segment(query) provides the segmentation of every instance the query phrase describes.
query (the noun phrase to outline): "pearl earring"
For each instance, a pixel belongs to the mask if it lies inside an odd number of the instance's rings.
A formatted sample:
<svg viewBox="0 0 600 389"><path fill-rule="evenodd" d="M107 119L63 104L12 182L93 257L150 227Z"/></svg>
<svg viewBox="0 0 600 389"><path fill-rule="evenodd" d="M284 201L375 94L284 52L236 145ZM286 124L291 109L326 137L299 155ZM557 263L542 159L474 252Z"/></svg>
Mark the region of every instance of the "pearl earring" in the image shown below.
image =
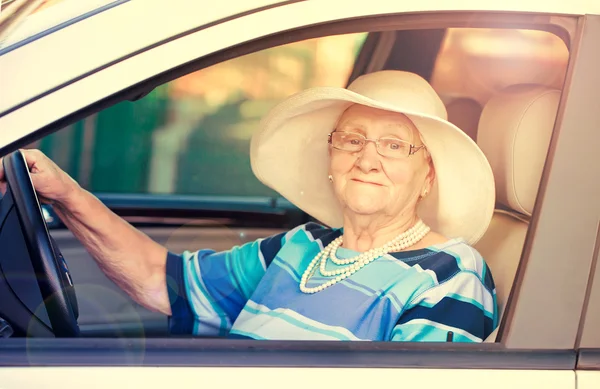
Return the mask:
<svg viewBox="0 0 600 389"><path fill-rule="evenodd" d="M331 183L333 183L333 176L331 175L329 175L328 178Z"/></svg>

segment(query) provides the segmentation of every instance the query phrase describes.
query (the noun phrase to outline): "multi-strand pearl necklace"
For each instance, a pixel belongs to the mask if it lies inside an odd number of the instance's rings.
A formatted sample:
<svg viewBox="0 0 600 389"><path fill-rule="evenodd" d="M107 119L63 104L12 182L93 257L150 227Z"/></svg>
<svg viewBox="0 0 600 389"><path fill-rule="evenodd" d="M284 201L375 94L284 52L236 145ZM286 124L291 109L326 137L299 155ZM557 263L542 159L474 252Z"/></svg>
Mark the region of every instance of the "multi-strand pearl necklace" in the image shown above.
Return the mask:
<svg viewBox="0 0 600 389"><path fill-rule="evenodd" d="M300 288L302 292L309 294L318 292L343 280L376 259L390 252L397 252L412 246L425 237L431 229L419 219L415 225L384 245L370 250L352 258L344 259L337 258L335 254L337 250L343 243L342 235L334 240L315 256L305 271L300 281ZM320 262L319 270L320 274L327 277L335 276L336 277L316 287L310 288L306 286L308 280L316 270ZM327 258L337 265L350 265L345 267L330 271L326 270Z"/></svg>

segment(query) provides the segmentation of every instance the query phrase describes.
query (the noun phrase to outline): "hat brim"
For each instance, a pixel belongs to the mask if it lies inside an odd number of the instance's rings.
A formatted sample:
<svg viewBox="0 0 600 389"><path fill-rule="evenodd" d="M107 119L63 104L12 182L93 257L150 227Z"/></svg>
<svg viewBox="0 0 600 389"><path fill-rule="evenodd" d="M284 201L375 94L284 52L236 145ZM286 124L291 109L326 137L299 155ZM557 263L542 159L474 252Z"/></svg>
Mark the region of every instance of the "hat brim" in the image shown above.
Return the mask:
<svg viewBox="0 0 600 389"><path fill-rule="evenodd" d="M412 120L420 133L423 141L431 155L436 173L436 179L430 194L418 204L418 215L435 231L449 238L461 238L471 245L477 242L488 228L495 206L495 190L492 170L484 154L470 137L451 123L439 118L388 105L343 88L320 87L306 90L291 97L277 106L264 118L260 129L252 137L250 154L252 170L259 180L279 193L289 201L321 222L331 227L342 227L343 221L342 209L328 180L329 159L327 137L334 127L342 113L353 103L404 114Z"/></svg>

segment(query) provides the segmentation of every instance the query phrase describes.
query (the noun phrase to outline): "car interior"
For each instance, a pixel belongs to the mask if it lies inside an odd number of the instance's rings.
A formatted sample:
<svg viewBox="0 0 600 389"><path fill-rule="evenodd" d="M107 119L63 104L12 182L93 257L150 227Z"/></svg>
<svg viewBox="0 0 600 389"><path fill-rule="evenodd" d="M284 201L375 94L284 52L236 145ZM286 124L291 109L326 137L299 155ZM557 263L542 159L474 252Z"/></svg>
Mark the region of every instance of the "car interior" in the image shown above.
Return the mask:
<svg viewBox="0 0 600 389"><path fill-rule="evenodd" d="M487 156L495 176L497 203L494 215L486 234L475 246L486 260L493 274L501 315L518 295L517 276L530 221L535 209L538 190L555 122L568 59L568 46L557 36L544 31L454 28L372 32L367 35L347 79L348 83L361 74L384 69L400 69L414 72L429 80L445 102L449 119L471 137ZM107 279L72 234L56 221L51 206L43 205L43 212L33 191L21 155L16 153L5 159L5 168L14 175L9 180L10 191L0 201L0 247L4 248L0 261L0 295L12 297L0 300L0 316L11 326L15 337L77 336L92 337L167 337L167 318L137 305ZM172 251L178 252L205 247L220 250L282 231L290 227L280 219L252 226L252 218L261 216L248 213L244 223L236 223L236 214L208 213L209 217L186 216L186 209L164 209L160 218L153 217L150 224L142 207L115 207L115 211ZM501 342L502 324L485 342ZM509 53L502 51L515 42L521 42L522 46ZM16 262L23 263L21 267L9 266Z"/></svg>

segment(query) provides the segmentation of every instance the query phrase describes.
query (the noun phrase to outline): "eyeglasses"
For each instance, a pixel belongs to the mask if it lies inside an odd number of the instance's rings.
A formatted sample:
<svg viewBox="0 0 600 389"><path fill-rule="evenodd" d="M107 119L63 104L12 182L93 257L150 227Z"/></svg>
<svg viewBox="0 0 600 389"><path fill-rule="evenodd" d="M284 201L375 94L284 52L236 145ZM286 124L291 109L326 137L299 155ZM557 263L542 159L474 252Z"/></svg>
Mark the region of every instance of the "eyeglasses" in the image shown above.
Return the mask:
<svg viewBox="0 0 600 389"><path fill-rule="evenodd" d="M424 145L416 146L406 141L395 138L389 138L369 139L358 133L339 131L334 131L328 135L328 142L333 148L344 151L353 152L360 152L366 146L367 142L371 142L375 143L378 153L384 157L395 158L406 158L425 147Z"/></svg>

